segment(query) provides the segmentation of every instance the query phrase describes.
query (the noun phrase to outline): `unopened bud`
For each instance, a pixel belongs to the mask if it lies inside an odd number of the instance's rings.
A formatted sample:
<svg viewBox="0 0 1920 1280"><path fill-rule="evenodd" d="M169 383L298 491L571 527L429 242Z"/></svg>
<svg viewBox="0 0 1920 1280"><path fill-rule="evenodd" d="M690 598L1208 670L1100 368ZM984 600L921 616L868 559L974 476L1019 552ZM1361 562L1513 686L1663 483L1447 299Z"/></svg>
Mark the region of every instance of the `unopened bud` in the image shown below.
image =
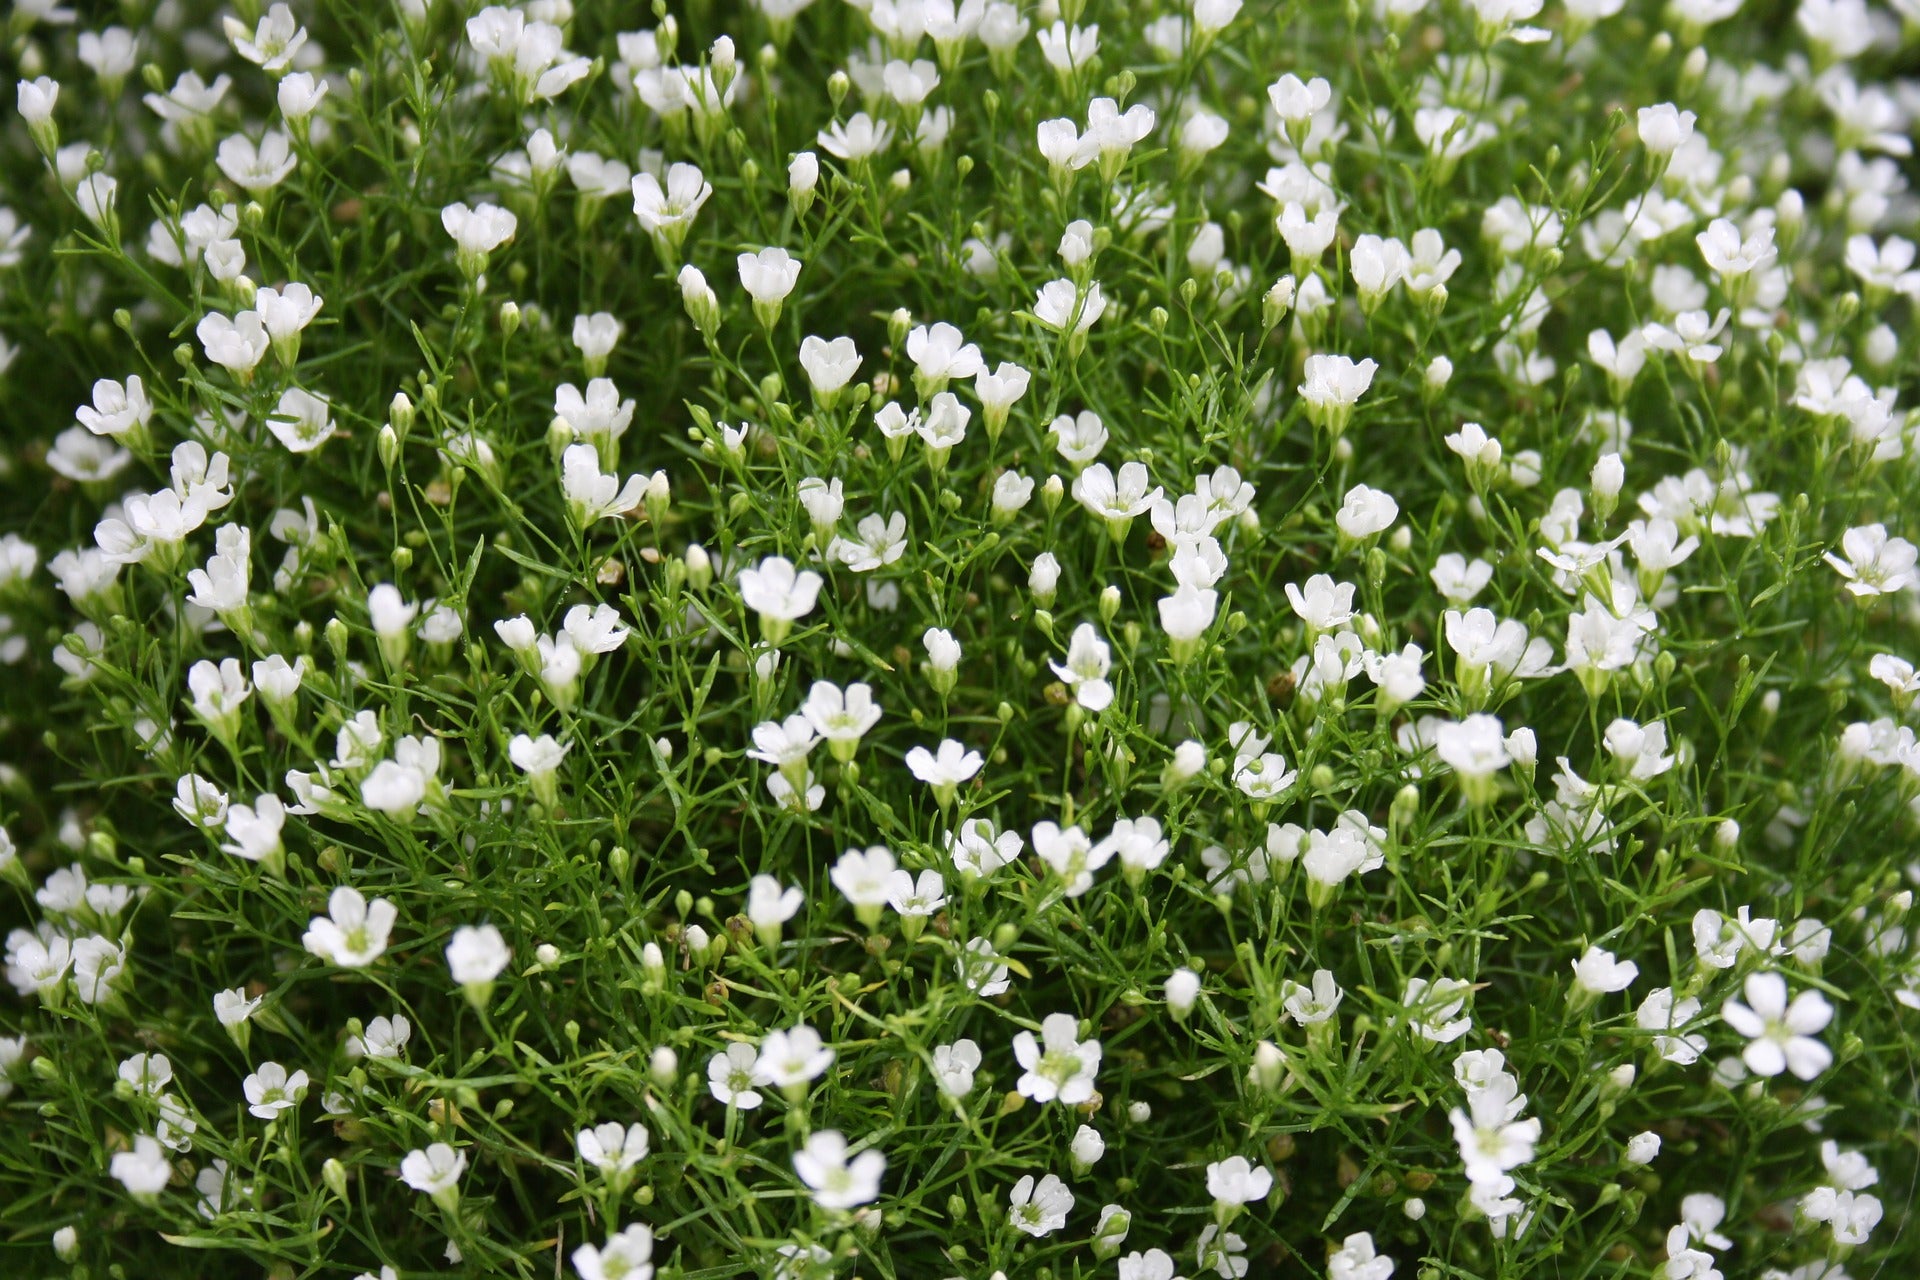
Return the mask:
<svg viewBox="0 0 1920 1280"><path fill-rule="evenodd" d="M344 1204L348 1201L348 1179L347 1170L343 1163L336 1158L329 1158L322 1165L322 1175L324 1183L337 1199Z"/></svg>
<svg viewBox="0 0 1920 1280"><path fill-rule="evenodd" d="M1271 1041L1261 1040L1256 1047L1248 1079L1256 1088L1269 1092L1277 1092L1284 1082L1286 1071L1285 1059L1281 1052Z"/></svg>

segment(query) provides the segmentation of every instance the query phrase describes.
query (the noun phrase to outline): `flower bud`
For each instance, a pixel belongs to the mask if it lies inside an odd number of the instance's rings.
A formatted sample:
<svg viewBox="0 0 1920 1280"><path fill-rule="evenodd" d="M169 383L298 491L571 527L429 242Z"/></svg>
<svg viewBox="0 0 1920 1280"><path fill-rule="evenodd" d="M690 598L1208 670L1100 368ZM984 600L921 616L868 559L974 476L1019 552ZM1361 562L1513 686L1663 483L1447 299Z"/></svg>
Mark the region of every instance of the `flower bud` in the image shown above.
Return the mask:
<svg viewBox="0 0 1920 1280"><path fill-rule="evenodd" d="M1166 981L1164 991L1169 1012L1177 1022L1184 1022L1194 1007L1201 989L1201 977L1191 969L1181 968L1175 970Z"/></svg>
<svg viewBox="0 0 1920 1280"><path fill-rule="evenodd" d="M1593 468L1590 477L1596 524L1603 526L1614 510L1624 482L1624 465L1618 453L1610 452L1601 456Z"/></svg>
<svg viewBox="0 0 1920 1280"><path fill-rule="evenodd" d="M1261 1040L1256 1047L1248 1079L1254 1087L1267 1092L1277 1092L1285 1081L1286 1063L1283 1054L1271 1041Z"/></svg>
<svg viewBox="0 0 1920 1280"><path fill-rule="evenodd" d="M819 166L817 156L812 151L803 151L794 156L789 165L788 173L789 183L788 194L796 218L804 218L813 203L819 178Z"/></svg>
<svg viewBox="0 0 1920 1280"><path fill-rule="evenodd" d="M678 1069L678 1060L676 1052L669 1046L658 1046L651 1052L649 1060L649 1075L653 1082L662 1089L670 1088L676 1082Z"/></svg>
<svg viewBox="0 0 1920 1280"><path fill-rule="evenodd" d="M322 1170L323 1183L343 1205L348 1202L348 1181L347 1170L343 1163L336 1158L329 1158L323 1163Z"/></svg>

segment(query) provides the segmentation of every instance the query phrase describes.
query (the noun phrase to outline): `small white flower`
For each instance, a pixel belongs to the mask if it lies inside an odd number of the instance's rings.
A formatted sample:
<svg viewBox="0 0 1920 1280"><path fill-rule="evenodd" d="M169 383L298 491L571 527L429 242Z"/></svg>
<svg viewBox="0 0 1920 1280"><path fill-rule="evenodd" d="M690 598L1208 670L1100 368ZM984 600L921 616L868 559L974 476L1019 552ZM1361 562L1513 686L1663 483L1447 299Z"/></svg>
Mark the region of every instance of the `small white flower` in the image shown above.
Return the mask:
<svg viewBox="0 0 1920 1280"><path fill-rule="evenodd" d="M498 928L490 924L478 926L462 926L456 929L446 950L446 957L453 980L466 987L492 982L507 965L511 954Z"/></svg>
<svg viewBox="0 0 1920 1280"><path fill-rule="evenodd" d="M283 1066L274 1062L265 1062L242 1083L251 1114L263 1120L275 1120L284 1112L297 1106L308 1086L308 1077L304 1071L296 1071L289 1075Z"/></svg>
<svg viewBox="0 0 1920 1280"><path fill-rule="evenodd" d="M789 1030L776 1030L765 1037L760 1047L755 1082L787 1088L803 1085L823 1074L835 1059L835 1053L810 1026L801 1024Z"/></svg>
<svg viewBox="0 0 1920 1280"><path fill-rule="evenodd" d="M412 1189L442 1199L457 1195L458 1181L468 1165L465 1151L457 1151L448 1144L436 1142L423 1149L412 1150L404 1157L400 1169L402 1180Z"/></svg>
<svg viewBox="0 0 1920 1280"><path fill-rule="evenodd" d="M1037 1182L1032 1175L1023 1176L1011 1191L1009 1221L1019 1230L1036 1238L1044 1237L1065 1226L1067 1218L1076 1200L1071 1192L1057 1176L1049 1173Z"/></svg>
<svg viewBox="0 0 1920 1280"><path fill-rule="evenodd" d="M796 1173L812 1192L815 1203L825 1209L842 1210L855 1208L878 1198L886 1161L880 1152L869 1149L848 1160L848 1146L842 1134L831 1130L818 1130L809 1135L801 1151L794 1153L793 1162Z"/></svg>
<svg viewBox="0 0 1920 1280"><path fill-rule="evenodd" d="M757 1049L750 1044L735 1042L709 1060L707 1072L710 1093L723 1104L743 1110L752 1110L760 1105L764 1098L754 1088L759 1072Z"/></svg>
<svg viewBox="0 0 1920 1280"><path fill-rule="evenodd" d="M1251 1165L1245 1157L1234 1156L1224 1160L1210 1163L1207 1168L1207 1189L1216 1204L1238 1206L1259 1202L1267 1198L1273 1186L1273 1175L1268 1169Z"/></svg>
<svg viewBox="0 0 1920 1280"><path fill-rule="evenodd" d="M1049 663L1055 674L1071 688L1080 706L1096 714L1106 709L1113 702L1114 690L1106 678L1111 668L1111 653L1107 643L1100 639L1092 624L1082 623L1075 630L1070 639L1065 663Z"/></svg>
<svg viewBox="0 0 1920 1280"><path fill-rule="evenodd" d="M1058 1101L1070 1107L1091 1099L1103 1049L1097 1040L1080 1040L1077 1019L1069 1013L1053 1013L1043 1020L1039 1039L1030 1031L1021 1031L1012 1039L1015 1056L1024 1073L1016 1085L1021 1094L1036 1102Z"/></svg>
<svg viewBox="0 0 1920 1280"><path fill-rule="evenodd" d="M1618 960L1613 953L1597 947L1590 947L1573 963L1576 987L1585 995L1594 996L1626 990L1638 976L1638 966L1632 962Z"/></svg>
<svg viewBox="0 0 1920 1280"><path fill-rule="evenodd" d="M1814 1036L1826 1028L1833 1016L1833 1008L1817 990L1803 990L1789 1003L1786 979L1775 971L1750 973L1744 984L1745 1003L1730 997L1722 1004L1721 1017L1732 1029L1750 1040L1741 1057L1756 1074L1771 1077L1789 1071L1800 1080L1811 1080L1832 1063L1832 1052Z"/></svg>
<svg viewBox="0 0 1920 1280"><path fill-rule="evenodd" d="M306 950L340 967L357 968L370 964L384 952L393 925L397 917L397 908L387 899L376 899L370 903L356 890L347 885L332 890L329 900L329 917L314 917L303 939Z"/></svg>

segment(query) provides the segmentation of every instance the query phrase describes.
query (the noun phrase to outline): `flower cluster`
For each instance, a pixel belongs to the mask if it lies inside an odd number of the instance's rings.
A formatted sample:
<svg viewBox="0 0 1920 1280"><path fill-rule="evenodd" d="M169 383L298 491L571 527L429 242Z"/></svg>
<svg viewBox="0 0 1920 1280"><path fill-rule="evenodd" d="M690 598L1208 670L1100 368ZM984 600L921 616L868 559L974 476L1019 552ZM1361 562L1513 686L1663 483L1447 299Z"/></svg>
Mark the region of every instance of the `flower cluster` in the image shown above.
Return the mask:
<svg viewBox="0 0 1920 1280"><path fill-rule="evenodd" d="M1911 0L1800 0L1775 14L1739 0L1400 0L1255 11L1238 0L759 0L736 7L422 0L89 6L18 0L4 23L17 86L0 156L0 400L0 875L10 1009L0 1024L0 1152L19 1246L43 1240L75 1274L198 1274L209 1257L275 1273L831 1277L1561 1276L1819 1280L1913 1272L1911 1022L1920 1006L1920 564L1914 383L1920 11Z"/></svg>

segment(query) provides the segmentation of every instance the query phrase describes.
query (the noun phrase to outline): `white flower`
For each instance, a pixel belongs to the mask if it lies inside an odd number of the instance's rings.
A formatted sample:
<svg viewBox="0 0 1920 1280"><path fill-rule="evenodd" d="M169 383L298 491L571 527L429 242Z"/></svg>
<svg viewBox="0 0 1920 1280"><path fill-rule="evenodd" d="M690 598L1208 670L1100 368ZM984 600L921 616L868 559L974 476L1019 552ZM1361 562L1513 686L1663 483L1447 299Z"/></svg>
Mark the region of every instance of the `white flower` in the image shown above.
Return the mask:
<svg viewBox="0 0 1920 1280"><path fill-rule="evenodd" d="M258 312L247 309L229 318L217 312L210 312L197 323L196 334L208 359L244 378L257 366L271 345L271 339ZM99 401L100 386L96 383L96 405ZM87 418L81 414L82 424L91 426Z"/></svg>
<svg viewBox="0 0 1920 1280"><path fill-rule="evenodd" d="M1268 87L1268 98L1274 112L1288 129L1302 129L1310 123L1315 115L1327 109L1332 97L1331 85L1324 78L1315 77L1305 83L1292 73L1286 73Z"/></svg>
<svg viewBox="0 0 1920 1280"><path fill-rule="evenodd" d="M223 20L225 34L239 55L270 73L279 74L287 69L306 42L307 34L285 3L275 3L251 32L239 19L229 16Z"/></svg>
<svg viewBox="0 0 1920 1280"><path fill-rule="evenodd" d="M940 391L933 394L929 411L915 429L927 448L931 464L937 467L943 463L944 456L964 440L971 413L952 392Z"/></svg>
<svg viewBox="0 0 1920 1280"><path fill-rule="evenodd" d="M915 363L915 382L924 397L942 390L950 380L975 379L984 372L984 364L978 346L965 342L961 331L950 323L938 322L931 326L917 326L909 332L906 345L907 356ZM1015 399L1026 388L1023 377L1019 390L1012 395ZM1016 367L1002 364L1001 370L1010 370Z"/></svg>
<svg viewBox="0 0 1920 1280"><path fill-rule="evenodd" d="M285 805L274 794L261 794L253 806L233 805L229 810L225 829L229 842L222 845L222 851L255 862L273 863L282 854L281 833L286 817Z"/></svg>
<svg viewBox="0 0 1920 1280"><path fill-rule="evenodd" d="M801 343L799 359L814 394L823 407L831 408L841 391L852 379L863 359L850 337L838 337L830 341L809 334Z"/></svg>
<svg viewBox="0 0 1920 1280"><path fill-rule="evenodd" d="M572 342L581 353L591 377L596 378L624 332L624 325L611 312L597 312L576 315L572 330Z"/></svg>
<svg viewBox="0 0 1920 1280"><path fill-rule="evenodd" d="M1100 1137L1100 1130L1091 1125L1081 1125L1073 1131L1073 1139L1068 1145L1068 1154L1071 1159L1075 1173L1085 1173L1100 1162L1100 1157L1106 1154L1106 1138Z"/></svg>
<svg viewBox="0 0 1920 1280"><path fill-rule="evenodd" d="M908 871L896 870L888 877L888 903L896 913L904 917L929 917L946 904L944 878L937 870L921 870L917 879Z"/></svg>
<svg viewBox="0 0 1920 1280"><path fill-rule="evenodd" d="M598 449L592 444L581 443L568 446L563 453L561 484L570 515L578 528L585 529L598 520L627 514L637 509L647 492L648 479L638 474L629 476L623 487L617 474L602 474Z"/></svg>
<svg viewBox="0 0 1920 1280"><path fill-rule="evenodd" d="M387 899L376 899L369 904L357 890L347 885L333 889L329 899L329 917L314 917L303 939L304 948L322 959L345 968L358 968L370 964L384 952L392 926L397 918L397 908Z"/></svg>
<svg viewBox="0 0 1920 1280"><path fill-rule="evenodd" d="M1245 1254L1245 1241L1239 1234L1223 1231L1217 1223L1209 1223L1199 1235L1195 1251L1197 1264L1202 1268L1210 1269L1224 1280L1236 1280L1247 1275L1249 1264Z"/></svg>
<svg viewBox="0 0 1920 1280"><path fill-rule="evenodd" d="M323 305L323 299L315 295L305 283L294 282L280 289L265 287L256 290L253 303L271 339L277 342L296 340L316 316ZM297 353L297 340L291 349Z"/></svg>
<svg viewBox="0 0 1920 1280"><path fill-rule="evenodd" d="M1371 1235L1365 1231L1346 1236L1341 1248L1329 1256L1327 1266L1327 1280L1388 1280L1395 1268L1393 1259L1378 1254Z"/></svg>
<svg viewBox="0 0 1920 1280"><path fill-rule="evenodd" d="M218 167L236 185L257 196L280 184L298 166L298 157L293 153L290 136L281 130L268 130L257 144L240 134L227 136L220 144L215 157Z"/></svg>
<svg viewBox="0 0 1920 1280"><path fill-rule="evenodd" d="M1467 1092L1467 1110L1451 1109L1450 1119L1469 1180L1479 1185L1498 1183L1509 1170L1532 1160L1542 1127L1538 1117L1520 1121L1518 1117L1526 1102L1513 1075L1502 1072L1489 1078L1483 1087Z"/></svg>
<svg viewBox="0 0 1920 1280"><path fill-rule="evenodd" d="M1439 728L1435 741L1435 754L1465 780L1486 779L1511 763L1504 727L1497 717L1476 713L1459 722L1448 722Z"/></svg>
<svg viewBox="0 0 1920 1280"><path fill-rule="evenodd" d="M1331 890L1352 875L1377 869L1384 864L1384 831L1370 826L1356 810L1344 813L1331 832L1309 831L1300 864L1309 881L1309 899L1322 907L1331 899Z"/></svg>
<svg viewBox="0 0 1920 1280"><path fill-rule="evenodd" d="M802 1086L824 1074L835 1058L835 1051L824 1043L818 1033L802 1022L789 1030L776 1030L766 1034L759 1048L753 1083L789 1088Z"/></svg>
<svg viewBox="0 0 1920 1280"><path fill-rule="evenodd" d="M248 998L242 988L219 991L213 998L213 1006L217 1019L223 1027L232 1028L245 1023L259 1007L264 997Z"/></svg>
<svg viewBox="0 0 1920 1280"><path fill-rule="evenodd" d="M1364 485L1357 485L1348 491L1340 509L1336 514L1336 525L1344 535L1357 541L1371 537L1389 528L1398 517L1399 508L1391 495Z"/></svg>
<svg viewBox="0 0 1920 1280"><path fill-rule="evenodd" d="M630 1170L649 1154L650 1134L643 1125L635 1123L625 1127L616 1122L608 1122L577 1132L576 1149L582 1161L610 1178Z"/></svg>
<svg viewBox="0 0 1920 1280"><path fill-rule="evenodd" d="M609 444L620 439L628 431L636 405L633 399L622 399L615 384L604 376L591 378L584 394L571 383L564 383L556 390L554 411L556 418L564 422L577 438L599 445Z"/></svg>
<svg viewBox="0 0 1920 1280"><path fill-rule="evenodd" d="M380 1060L399 1060L404 1054L405 1047L411 1037L411 1024L406 1017L396 1014L391 1017L377 1016L367 1023L362 1034L348 1039L345 1048L348 1058L370 1058Z"/></svg>
<svg viewBox="0 0 1920 1280"><path fill-rule="evenodd" d="M283 117L297 125L312 115L326 96L330 87L327 81L304 71L290 74L281 79L276 91L276 100Z"/></svg>
<svg viewBox="0 0 1920 1280"><path fill-rule="evenodd" d="M1833 1008L1817 990L1804 990L1789 1003L1786 979L1776 971L1750 973L1744 984L1745 1003L1730 997L1722 1004L1721 1017L1732 1029L1750 1040L1741 1057L1756 1074L1772 1077L1788 1071L1802 1080L1811 1080L1832 1063L1832 1052L1814 1036L1827 1027L1833 1016Z"/></svg>
<svg viewBox="0 0 1920 1280"><path fill-rule="evenodd" d="M52 119L61 88L60 84L49 77L43 75L33 79L22 79L18 81L16 103L19 114L30 127L36 130L48 124Z"/></svg>
<svg viewBox="0 0 1920 1280"><path fill-rule="evenodd" d="M897 562L905 552L907 545L906 519L904 513L896 511L886 518L873 514L864 517L857 523L854 538L837 537L828 545L827 554L855 572L871 572Z"/></svg>
<svg viewBox="0 0 1920 1280"><path fill-rule="evenodd" d="M1372 359L1363 359L1357 363L1343 355L1318 354L1307 357L1305 364L1305 381L1297 389L1303 400L1310 420L1337 436L1345 430L1355 404L1368 389L1379 365Z"/></svg>
<svg viewBox="0 0 1920 1280"><path fill-rule="evenodd" d="M1653 106L1640 108L1637 113L1637 131L1643 146L1655 156L1670 156L1693 136L1696 115L1690 111L1681 111L1671 103L1662 103Z"/></svg>
<svg viewBox="0 0 1920 1280"><path fill-rule="evenodd" d="M1298 1025L1305 1027L1326 1022L1334 1016L1344 996L1331 971L1319 968L1313 975L1311 988L1290 980L1283 981L1281 989L1283 1007L1288 1016Z"/></svg>
<svg viewBox="0 0 1920 1280"><path fill-rule="evenodd" d="M1160 486L1149 487L1151 480L1147 468L1139 462L1126 462L1115 473L1103 463L1097 463L1083 470L1074 480L1071 492L1073 497L1092 514L1104 520L1116 539L1123 537L1131 520L1148 511L1162 498L1163 490Z"/></svg>
<svg viewBox="0 0 1920 1280"><path fill-rule="evenodd" d="M1259 1202L1267 1198L1273 1186L1273 1175L1268 1169L1251 1165L1245 1157L1234 1156L1224 1160L1210 1163L1207 1167L1207 1189L1216 1204L1238 1206Z"/></svg>
<svg viewBox="0 0 1920 1280"><path fill-rule="evenodd" d="M1076 1200L1071 1192L1057 1176L1049 1173L1037 1182L1032 1175L1023 1176L1011 1191L1009 1222L1019 1230L1036 1238L1043 1237L1065 1226L1067 1218Z"/></svg>
<svg viewBox="0 0 1920 1280"><path fill-rule="evenodd" d="M1042 822L1033 827L1032 842L1035 853L1065 884L1065 896L1078 897L1093 885L1093 874L1112 857L1116 846L1105 842L1096 847L1080 827L1072 826L1062 829L1052 822Z"/></svg>
<svg viewBox="0 0 1920 1280"><path fill-rule="evenodd" d="M439 1199L457 1191L458 1182L467 1167L467 1157L464 1151L457 1151L448 1144L436 1142L423 1149L411 1150L403 1159L400 1170L402 1179L408 1187Z"/></svg>
<svg viewBox="0 0 1920 1280"><path fill-rule="evenodd" d="M1131 882L1137 883L1140 877L1161 865L1169 854L1169 844L1163 837L1159 822L1150 816L1138 819L1117 819L1109 834L1090 850L1086 864L1095 867L1101 866L1117 855Z"/></svg>
<svg viewBox="0 0 1920 1280"><path fill-rule="evenodd" d="M124 383L102 378L93 383L92 404L80 406L75 412L77 422L95 436L108 436L121 441L142 436L155 410L144 390L144 385L139 375L129 375Z"/></svg>
<svg viewBox="0 0 1920 1280"><path fill-rule="evenodd" d="M770 317L777 318L780 303L789 295L797 282L802 263L782 248L770 247L755 253L740 253L736 259L742 285L753 299L758 312L766 323L771 323Z"/></svg>
<svg viewBox="0 0 1920 1280"><path fill-rule="evenodd" d="M462 926L456 929L446 950L446 958L453 981L468 987L491 982L505 969L511 954L498 928L490 924L478 926Z"/></svg>
<svg viewBox="0 0 1920 1280"><path fill-rule="evenodd" d="M1431 981L1418 977L1408 978L1402 1001L1407 1017L1406 1025L1424 1040L1438 1044L1451 1043L1471 1029L1472 1019L1462 1013L1471 990L1470 985L1462 981L1444 978Z"/></svg>
<svg viewBox="0 0 1920 1280"><path fill-rule="evenodd" d="M1642 726L1624 718L1611 721L1603 735L1603 746L1629 776L1636 781L1646 781L1670 771L1676 762L1675 757L1667 753L1666 725L1658 721Z"/></svg>
<svg viewBox="0 0 1920 1280"><path fill-rule="evenodd" d="M1751 947L1760 954L1774 954L1779 927L1777 920L1751 917L1749 907L1742 905L1731 919L1712 909L1700 909L1693 918L1692 929L1698 960L1711 968L1724 969L1733 967L1744 948Z"/></svg>
<svg viewBox="0 0 1920 1280"><path fill-rule="evenodd" d="M281 1113L297 1106L309 1083L305 1071L295 1071L290 1076L282 1065L270 1061L264 1063L243 1081L243 1091L249 1103L249 1111L258 1118L271 1121L277 1119Z"/></svg>
<svg viewBox="0 0 1920 1280"><path fill-rule="evenodd" d="M1916 572L1916 562L1920 560L1920 551L1908 540L1890 535L1884 525L1875 523L1850 529L1842 537L1843 558L1827 551L1823 557L1846 581L1846 589L1862 601L1898 591L1920 581L1920 572Z"/></svg>
<svg viewBox="0 0 1920 1280"><path fill-rule="evenodd" d="M1097 714L1105 710L1113 701L1114 690L1106 678L1111 668L1111 651L1090 623L1081 623L1075 630L1070 639L1065 663L1049 663L1055 674L1071 688L1080 706Z"/></svg>
<svg viewBox="0 0 1920 1280"><path fill-rule="evenodd" d="M1056 279L1042 287L1033 306L1034 317L1045 327L1057 333L1072 333L1084 336L1105 312L1107 304L1098 282L1090 282L1083 293L1070 279Z"/></svg>
<svg viewBox="0 0 1920 1280"><path fill-rule="evenodd" d="M537 796L550 806L557 798L554 775L570 749L571 744L558 742L550 735L543 734L537 740L525 734L517 734L509 743L509 760L518 768L527 774Z"/></svg>
<svg viewBox="0 0 1920 1280"><path fill-rule="evenodd" d="M456 202L442 208L441 220L443 228L456 243L457 257L463 271L472 277L484 269L489 255L514 237L517 230L517 216L510 211L490 203L481 203L471 208L463 202Z"/></svg>
<svg viewBox="0 0 1920 1280"><path fill-rule="evenodd" d="M329 401L323 396L315 395L298 388L289 388L281 395L274 413L267 418L268 428L290 452L301 454L315 451L334 436L336 428L331 418Z"/></svg>
<svg viewBox="0 0 1920 1280"><path fill-rule="evenodd" d="M809 1135L802 1149L793 1156L794 1171L812 1192L815 1203L823 1208L837 1210L852 1209L877 1199L886 1162L881 1152L869 1149L848 1160L848 1147L842 1134L831 1130L818 1130Z"/></svg>
<svg viewBox="0 0 1920 1280"><path fill-rule="evenodd" d="M934 787L938 796L943 790L949 800L954 789L960 784L970 780L978 773L984 762L979 752L967 749L962 743L945 738L932 753L922 746L913 747L905 757L909 769L917 779Z"/></svg>
<svg viewBox="0 0 1920 1280"><path fill-rule="evenodd" d="M876 845L863 850L849 849L837 860L830 873L831 881L847 901L870 927L879 921L881 909L889 903L892 881L897 865L892 852L884 846Z"/></svg>
<svg viewBox="0 0 1920 1280"><path fill-rule="evenodd" d="M965 879L985 879L1018 858L1024 844L1020 835L1013 831L997 832L992 822L985 818L971 818L961 824L957 832L947 832L944 837L946 851L956 870Z"/></svg>
<svg viewBox="0 0 1920 1280"><path fill-rule="evenodd" d="M841 160L857 166L887 149L892 144L893 126L883 121L877 122L865 112L858 112L845 122L834 122L817 134L817 141L821 148Z"/></svg>
<svg viewBox="0 0 1920 1280"><path fill-rule="evenodd" d="M635 1223L609 1236L604 1248L587 1243L575 1249L571 1256L572 1264L582 1280L650 1280L655 1273L651 1262L654 1242L651 1229L645 1224Z"/></svg>
<svg viewBox="0 0 1920 1280"><path fill-rule="evenodd" d="M1079 468L1093 461L1108 442L1109 436L1100 417L1091 411L1083 411L1076 415L1059 415L1049 425L1049 431L1055 442L1056 450L1064 460Z"/></svg>
<svg viewBox="0 0 1920 1280"><path fill-rule="evenodd" d="M1576 987L1585 995L1594 996L1625 990L1638 976L1638 967L1632 961L1619 961L1613 953L1597 947L1590 947L1573 963Z"/></svg>
<svg viewBox="0 0 1920 1280"><path fill-rule="evenodd" d="M770 933L777 941L780 926L793 917L799 909L804 895L798 886L783 886L773 876L757 875L750 881L745 913L752 924L766 936Z"/></svg>
<svg viewBox="0 0 1920 1280"><path fill-rule="evenodd" d="M1851 1191L1859 1191L1878 1184L1880 1177L1878 1172L1863 1154L1857 1151L1842 1151L1834 1140L1829 1139L1822 1142L1820 1149L1821 1160L1829 1178L1837 1189Z"/></svg>
<svg viewBox="0 0 1920 1280"><path fill-rule="evenodd" d="M1700 1000L1690 997L1676 1002L1671 988L1659 988L1649 994L1636 1011L1636 1022L1640 1029L1656 1033L1653 1039L1654 1048L1663 1058L1681 1065L1691 1065L1708 1046L1706 1037L1697 1033L1688 1035L1673 1034L1699 1016L1701 1009Z"/></svg>
<svg viewBox="0 0 1920 1280"><path fill-rule="evenodd" d="M173 1080L173 1070L169 1059L163 1054L138 1053L117 1064L116 1077L142 1096L158 1097Z"/></svg>
<svg viewBox="0 0 1920 1280"><path fill-rule="evenodd" d="M1092 1098L1095 1078L1103 1052L1098 1040L1080 1041L1077 1018L1067 1013L1053 1013L1043 1020L1039 1040L1029 1031L1018 1032L1013 1039L1014 1054L1024 1073L1016 1086L1022 1095L1036 1102L1058 1101L1066 1105L1077 1105Z"/></svg>
<svg viewBox="0 0 1920 1280"><path fill-rule="evenodd" d="M141 1135L135 1138L132 1149L113 1154L109 1164L109 1172L136 1199L153 1200L171 1181L172 1169L162 1144L153 1136Z"/></svg>
<svg viewBox="0 0 1920 1280"><path fill-rule="evenodd" d="M1036 39L1047 62L1057 71L1064 73L1085 65L1099 49L1099 27L1095 25L1069 27L1065 22L1057 21L1037 32Z"/></svg>
<svg viewBox="0 0 1920 1280"><path fill-rule="evenodd" d="M1308 579L1303 589L1290 581L1284 585L1285 594L1294 613L1314 631L1336 631L1346 626L1354 617L1353 604L1354 584L1337 582L1327 574L1315 574Z"/></svg>
<svg viewBox="0 0 1920 1280"><path fill-rule="evenodd" d="M977 1044L969 1039L962 1039L950 1045L936 1046L932 1055L934 1076L941 1092L950 1098L959 1099L968 1095L974 1087L974 1076L982 1061L982 1054Z"/></svg>
<svg viewBox="0 0 1920 1280"><path fill-rule="evenodd" d="M968 989L981 999L991 999L1010 988L1009 967L993 950L992 942L984 938L973 938L955 957L956 972Z"/></svg>
<svg viewBox="0 0 1920 1280"><path fill-rule="evenodd" d="M764 1099L753 1087L759 1074L757 1049L749 1044L734 1041L724 1051L714 1054L709 1060L707 1072L710 1093L723 1104L743 1110L756 1109Z"/></svg>
<svg viewBox="0 0 1920 1280"><path fill-rule="evenodd" d="M792 562L781 556L771 556L761 560L757 566L740 570L738 586L744 604L761 618L763 634L775 631L784 636L785 626L811 612L823 582L819 574L809 571L798 571Z"/></svg>

